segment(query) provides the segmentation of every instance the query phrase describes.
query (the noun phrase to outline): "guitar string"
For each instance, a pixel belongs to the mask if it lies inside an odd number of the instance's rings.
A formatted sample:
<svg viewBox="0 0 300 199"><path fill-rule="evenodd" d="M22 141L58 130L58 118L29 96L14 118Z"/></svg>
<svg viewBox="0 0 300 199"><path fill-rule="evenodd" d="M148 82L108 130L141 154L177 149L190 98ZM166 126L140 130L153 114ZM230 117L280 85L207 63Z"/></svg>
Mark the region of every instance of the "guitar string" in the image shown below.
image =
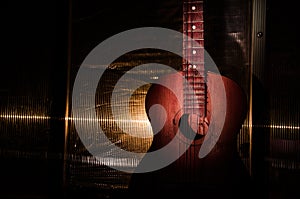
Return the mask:
<svg viewBox="0 0 300 199"><path fill-rule="evenodd" d="M188 87L191 83L193 88L192 101L190 98L190 93L184 94L184 102L189 106L183 111L187 112L191 112L191 115L195 113L194 107L200 108L200 118L202 115L203 119L206 115L206 74L204 65L201 65L202 63L204 64L204 33L202 33L200 40L199 39L202 48L199 49L198 54L195 50L190 40L184 41L184 49L185 55L191 59L192 63L185 61L184 66L186 80ZM193 30L197 31L197 28L201 34L203 31L203 2L198 1L188 0L188 8L186 3L184 6L184 17L186 24L182 24L186 31L186 35L194 39L194 35L196 35ZM192 152L190 149L189 154L186 155L185 159L190 161L189 162L186 168L192 168L192 171L194 171L192 161L194 161L196 157L194 157L196 152L194 147ZM198 27L194 25L194 19L200 16L193 16L201 13L202 10L202 15L200 18L202 22ZM197 132L200 125L197 120ZM199 91L203 91L204 95L202 96L199 92ZM200 74L198 73L196 67L199 67ZM186 175L188 179L192 176ZM192 172L187 173L193 175ZM192 12L189 11L192 7ZM200 11L194 11L195 9ZM203 75L201 73L203 69ZM203 55L203 58L200 56Z"/></svg>

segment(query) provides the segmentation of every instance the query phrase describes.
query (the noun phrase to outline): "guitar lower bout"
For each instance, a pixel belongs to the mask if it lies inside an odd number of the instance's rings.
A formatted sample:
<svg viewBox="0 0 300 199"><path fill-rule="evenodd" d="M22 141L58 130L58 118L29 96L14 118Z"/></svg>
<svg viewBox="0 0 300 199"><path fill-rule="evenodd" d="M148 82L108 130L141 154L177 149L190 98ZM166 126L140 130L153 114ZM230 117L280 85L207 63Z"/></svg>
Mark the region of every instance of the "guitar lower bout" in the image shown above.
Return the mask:
<svg viewBox="0 0 300 199"><path fill-rule="evenodd" d="M151 150L156 150L168 144L174 137L176 133L180 130L185 138L194 139L193 145L201 145L204 139L210 125L215 125L211 123L211 114L214 107L211 100L212 93L217 100L218 106L222 105L226 106L225 122L220 137L220 142L233 143L246 115L246 98L245 94L239 85L229 78L211 72L207 73L207 81L210 86L207 88L205 113L203 113L203 109L199 110L185 108L184 79L184 74L180 72L174 74L169 74L160 78L159 82L151 86L146 96L146 111L149 117L149 110L153 105L158 104L165 109L166 115L164 119L165 123L161 131L155 134L151 148ZM152 112L150 120L152 127L163 120L163 119L158 111L157 114ZM218 93L223 92L216 82L221 79L223 82L226 96L225 100L218 96Z"/></svg>

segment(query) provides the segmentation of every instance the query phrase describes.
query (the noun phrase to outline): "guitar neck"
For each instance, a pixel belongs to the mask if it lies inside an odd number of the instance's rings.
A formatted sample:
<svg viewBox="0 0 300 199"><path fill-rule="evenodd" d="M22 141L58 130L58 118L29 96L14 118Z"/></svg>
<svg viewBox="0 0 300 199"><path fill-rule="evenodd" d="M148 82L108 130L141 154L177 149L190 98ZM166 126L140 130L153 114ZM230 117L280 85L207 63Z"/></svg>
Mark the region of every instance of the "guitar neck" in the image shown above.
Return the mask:
<svg viewBox="0 0 300 199"><path fill-rule="evenodd" d="M188 83L188 86L193 88L193 93L189 93L187 88L184 92L184 107L185 111L189 112L193 112L195 109L199 110L204 116L206 113L206 100L207 96L206 79L206 72L204 66L204 32L203 1L195 0L184 0L183 5L183 34L189 37L184 37L183 42L183 56L188 59L183 59L182 70L183 68L183 73ZM192 39L200 44L197 47L192 45L193 44ZM189 62L186 60L190 60Z"/></svg>
<svg viewBox="0 0 300 199"><path fill-rule="evenodd" d="M183 65L182 69L192 73L188 75L192 75L195 70L204 71L204 32L203 9L203 1L191 0L184 0L183 5L183 34L189 36L183 40L183 55L189 59L193 63L189 63L185 60L183 61ZM196 47L192 45L192 40L199 42L200 47Z"/></svg>

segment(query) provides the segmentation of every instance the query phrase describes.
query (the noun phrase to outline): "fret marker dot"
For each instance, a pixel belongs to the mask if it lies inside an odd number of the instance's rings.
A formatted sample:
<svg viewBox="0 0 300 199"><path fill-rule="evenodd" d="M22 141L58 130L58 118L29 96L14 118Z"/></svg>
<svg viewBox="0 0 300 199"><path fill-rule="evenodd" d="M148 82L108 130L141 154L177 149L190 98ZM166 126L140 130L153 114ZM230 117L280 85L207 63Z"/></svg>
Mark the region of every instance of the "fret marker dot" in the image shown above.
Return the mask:
<svg viewBox="0 0 300 199"><path fill-rule="evenodd" d="M193 24L192 29L195 30L196 28L195 24L194 26Z"/></svg>
<svg viewBox="0 0 300 199"><path fill-rule="evenodd" d="M196 69L198 67L195 65L193 65L193 69Z"/></svg>
<svg viewBox="0 0 300 199"><path fill-rule="evenodd" d="M196 54L196 50L193 50L192 53L195 54Z"/></svg>
<svg viewBox="0 0 300 199"><path fill-rule="evenodd" d="M194 6L192 6L192 10L195 10L197 8Z"/></svg>

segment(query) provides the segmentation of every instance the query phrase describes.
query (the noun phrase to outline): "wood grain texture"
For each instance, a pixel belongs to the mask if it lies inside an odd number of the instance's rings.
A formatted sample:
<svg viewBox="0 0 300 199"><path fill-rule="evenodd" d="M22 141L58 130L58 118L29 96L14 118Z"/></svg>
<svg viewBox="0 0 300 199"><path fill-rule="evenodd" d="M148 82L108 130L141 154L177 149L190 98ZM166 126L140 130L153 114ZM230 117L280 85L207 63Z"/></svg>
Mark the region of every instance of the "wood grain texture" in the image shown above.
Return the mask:
<svg viewBox="0 0 300 199"><path fill-rule="evenodd" d="M183 154L180 158L168 166L157 171L141 174L133 174L130 186L129 187L131 191L135 190L134 192L154 190L163 193L171 192L175 194L191 194L196 190L203 193L207 192L207 195L214 188L220 188L227 192L229 197L234 192L235 188L247 174L245 174L236 149L236 139L246 114L247 106L245 94L239 86L233 81L226 77L222 76L226 94L226 102L222 101L216 103L224 103L227 107L225 122L219 138L215 146L205 158L198 158L198 154L203 142L204 137L193 141L191 146ZM153 84L148 91L146 98L146 109L148 114L151 106L159 104L165 108L167 117L164 126L158 133L154 135L153 141L149 151L154 151L159 149L167 144L173 139L179 128L177 123L174 123L174 118L179 117L183 114L182 108L183 106L183 79L181 73L168 75L160 80L163 84L172 86L173 92L167 88L157 84ZM213 82L218 79L218 75L213 73L208 73L208 79L210 87L208 89L208 114L214 107L209 98L212 93L217 97L221 89ZM154 124L162 119L158 111L157 114L151 112L151 124ZM171 153L178 153L186 143L183 139L180 143L169 152ZM175 96L174 91L180 93L181 98ZM172 154L164 154L167 156Z"/></svg>

